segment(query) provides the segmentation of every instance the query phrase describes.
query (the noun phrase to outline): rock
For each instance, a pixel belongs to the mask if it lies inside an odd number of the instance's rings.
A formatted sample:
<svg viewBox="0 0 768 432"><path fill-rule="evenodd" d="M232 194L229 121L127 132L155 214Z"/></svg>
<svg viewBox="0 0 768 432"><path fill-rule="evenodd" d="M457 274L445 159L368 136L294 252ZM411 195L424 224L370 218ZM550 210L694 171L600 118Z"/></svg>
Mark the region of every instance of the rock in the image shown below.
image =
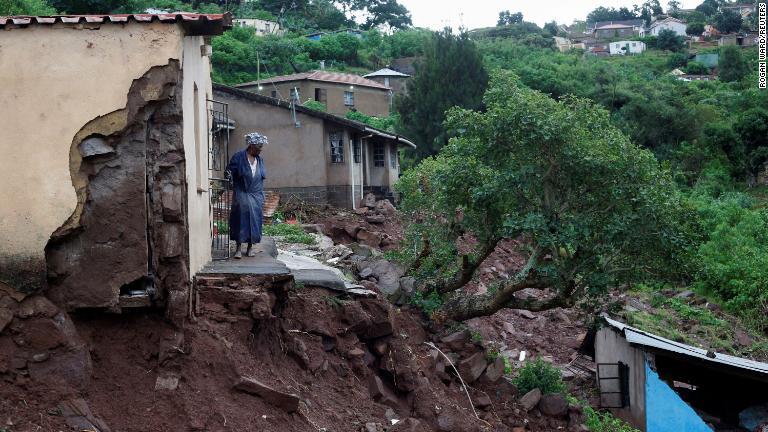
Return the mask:
<svg viewBox="0 0 768 432"><path fill-rule="evenodd" d="M376 423L370 422L365 424L365 432L384 432L385 430L383 425Z"/></svg>
<svg viewBox="0 0 768 432"><path fill-rule="evenodd" d="M355 348L351 350L347 353L348 357L353 359L357 358L361 358L365 357L366 352L363 350L359 348Z"/></svg>
<svg viewBox="0 0 768 432"><path fill-rule="evenodd" d="M392 217L396 215L397 211L396 209L389 200L380 200L375 203L375 211L380 214L386 215L388 217Z"/></svg>
<svg viewBox="0 0 768 432"><path fill-rule="evenodd" d="M245 377L240 377L234 386L235 389L246 393L258 396L268 403L289 413L298 412L300 399L298 395L281 392L254 379Z"/></svg>
<svg viewBox="0 0 768 432"><path fill-rule="evenodd" d="M79 431L106 432L110 431L109 427L99 418L94 416L87 403L84 399L71 399L60 403L59 410L66 423L73 429Z"/></svg>
<svg viewBox="0 0 768 432"><path fill-rule="evenodd" d="M14 312L8 308L0 308L0 335L9 323L13 320L14 316Z"/></svg>
<svg viewBox="0 0 768 432"><path fill-rule="evenodd" d="M518 315L522 317L527 319L531 319L531 320L536 318L536 315L529 311L528 310L520 309L521 310L517 310Z"/></svg>
<svg viewBox="0 0 768 432"><path fill-rule="evenodd" d="M482 393L482 394L477 395L473 400L475 407L483 409L484 408L490 407L492 404L490 397L486 394Z"/></svg>
<svg viewBox="0 0 768 432"><path fill-rule="evenodd" d="M371 224L384 224L386 221L386 216L384 215L369 215L365 217L366 221Z"/></svg>
<svg viewBox="0 0 768 432"><path fill-rule="evenodd" d="M380 339L375 342L373 346L373 350L374 354L380 357L384 356L387 352L389 348L389 344L386 340Z"/></svg>
<svg viewBox="0 0 768 432"><path fill-rule="evenodd" d="M49 359L50 355L47 351L42 353L35 354L31 357L32 362L38 363L43 362Z"/></svg>
<svg viewBox="0 0 768 432"><path fill-rule="evenodd" d="M175 391L178 387L179 381L179 377L174 375L170 375L166 376L158 376L156 380L155 389L157 391Z"/></svg>
<svg viewBox="0 0 768 432"><path fill-rule="evenodd" d="M323 229L324 229L323 225L317 224L302 224L301 226L303 230L307 233L321 234L322 235L324 234Z"/></svg>
<svg viewBox="0 0 768 432"><path fill-rule="evenodd" d="M38 295L27 298L20 303L16 315L20 318L25 319L36 316L40 316L50 318L54 317L59 311L59 309L45 297Z"/></svg>
<svg viewBox="0 0 768 432"><path fill-rule="evenodd" d="M685 290L675 295L676 298L685 299L689 299L695 296L695 294L693 291L689 290Z"/></svg>
<svg viewBox="0 0 768 432"><path fill-rule="evenodd" d="M384 384L378 376L371 374L369 380L369 394L373 400L380 403L393 408L399 408L399 402L396 395L388 388Z"/></svg>
<svg viewBox="0 0 768 432"><path fill-rule="evenodd" d="M452 416L451 416L446 413L442 413L444 414L439 415L437 419L437 430L441 432L450 432L454 431L455 425L455 421Z"/></svg>
<svg viewBox="0 0 768 432"><path fill-rule="evenodd" d="M535 388L524 395L519 399L519 403L525 411L529 411L537 405L541 399L542 395L541 390L537 388Z"/></svg>
<svg viewBox="0 0 768 432"><path fill-rule="evenodd" d="M359 242L363 244L371 247L376 248L380 247L382 241L382 237L381 233L368 231L367 229L362 228L356 233L355 237Z"/></svg>
<svg viewBox="0 0 768 432"><path fill-rule="evenodd" d="M525 427L521 427L517 426L519 427L514 427L512 428L512 432L526 432L526 428Z"/></svg>
<svg viewBox="0 0 768 432"><path fill-rule="evenodd" d="M362 216L366 215L369 211L370 210L366 207L359 207L353 210L353 212L357 215Z"/></svg>
<svg viewBox="0 0 768 432"><path fill-rule="evenodd" d="M488 365L484 373L481 378L481 382L485 384L492 384L497 382L504 375L505 369L505 363L502 357L498 356L492 363Z"/></svg>
<svg viewBox="0 0 768 432"><path fill-rule="evenodd" d="M413 277L408 276L400 278L400 286L402 295L400 300L402 301L410 298L416 290L416 279Z"/></svg>
<svg viewBox="0 0 768 432"><path fill-rule="evenodd" d="M369 267L368 267L359 272L359 277L363 279L367 279L373 276L373 268Z"/></svg>
<svg viewBox="0 0 768 432"><path fill-rule="evenodd" d="M251 306L251 315L255 320L260 320L268 319L272 317L272 309L275 303L275 299L265 292L259 292L254 298L254 300Z"/></svg>
<svg viewBox="0 0 768 432"><path fill-rule="evenodd" d="M357 243L352 243L348 246L353 250L354 254L364 258L373 257L380 255L381 253L377 250L369 246Z"/></svg>
<svg viewBox="0 0 768 432"><path fill-rule="evenodd" d="M457 368L463 379L467 384L473 383L475 381L479 378L486 368L486 362L485 353L479 352L460 362Z"/></svg>
<svg viewBox="0 0 768 432"><path fill-rule="evenodd" d="M400 265L388 261L384 259L375 259L372 261L365 263L360 273L362 278L362 274L369 274L378 280L377 284L380 291L387 299L393 302L397 302L401 299L402 295L400 280L404 275L405 271Z"/></svg>
<svg viewBox="0 0 768 432"><path fill-rule="evenodd" d="M738 416L739 418L739 425L747 430L752 431L758 430L759 426L768 421L768 404L764 404L762 405L757 405L749 407L740 412Z"/></svg>
<svg viewBox="0 0 768 432"><path fill-rule="evenodd" d="M375 195L371 193L367 193L364 197L360 204L360 207L367 207L371 209L375 208L376 204L376 199Z"/></svg>
<svg viewBox="0 0 768 432"><path fill-rule="evenodd" d="M565 397L561 394L547 394L542 396L541 396L538 407L542 414L552 417L559 418L565 417L568 412L568 403Z"/></svg>
<svg viewBox="0 0 768 432"><path fill-rule="evenodd" d="M331 242L331 247L325 249L323 255L326 260L336 258L343 260L347 258L353 254L353 250L349 247L341 244L337 245L333 245Z"/></svg>
<svg viewBox="0 0 768 432"><path fill-rule="evenodd" d="M422 432L429 429L425 427L420 421L414 418L408 418L399 422L391 427L387 432Z"/></svg>
<svg viewBox="0 0 768 432"><path fill-rule="evenodd" d="M442 338L441 342L446 345L449 349L458 351L462 349L465 344L469 342L471 336L469 331L465 329L451 334Z"/></svg>
<svg viewBox="0 0 768 432"><path fill-rule="evenodd" d="M569 429L574 430L578 430L585 423L586 419L583 408L579 405L568 405L568 425Z"/></svg>
<svg viewBox="0 0 768 432"><path fill-rule="evenodd" d="M512 323L507 322L503 322L502 327L503 325L503 330L509 334L515 334L515 329Z"/></svg>
<svg viewBox="0 0 768 432"><path fill-rule="evenodd" d="M107 143L107 142L103 137L93 136L82 141L78 146L80 154L84 158L106 155L110 155L115 153L115 149Z"/></svg>

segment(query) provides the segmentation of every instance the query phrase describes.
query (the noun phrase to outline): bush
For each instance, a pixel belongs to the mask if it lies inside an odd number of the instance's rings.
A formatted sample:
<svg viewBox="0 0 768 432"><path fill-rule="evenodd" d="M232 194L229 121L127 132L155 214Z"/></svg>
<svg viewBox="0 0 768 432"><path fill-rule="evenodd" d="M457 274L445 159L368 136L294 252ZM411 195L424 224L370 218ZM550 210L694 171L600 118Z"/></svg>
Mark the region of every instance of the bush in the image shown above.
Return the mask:
<svg viewBox="0 0 768 432"><path fill-rule="evenodd" d="M536 388L540 389L542 394L559 393L564 393L566 386L562 380L560 371L551 364L540 359L536 359L535 361L526 363L519 371L517 375L512 382L517 386L519 394L523 395Z"/></svg>
<svg viewBox="0 0 768 432"><path fill-rule="evenodd" d="M687 74L700 75L705 75L709 74L709 68L702 63L694 61L690 61L686 66L685 71Z"/></svg>
<svg viewBox="0 0 768 432"><path fill-rule="evenodd" d="M586 425L590 432L639 432L639 431L621 420L615 417L609 412L601 412L596 410L589 406L585 406L584 411L586 418Z"/></svg>

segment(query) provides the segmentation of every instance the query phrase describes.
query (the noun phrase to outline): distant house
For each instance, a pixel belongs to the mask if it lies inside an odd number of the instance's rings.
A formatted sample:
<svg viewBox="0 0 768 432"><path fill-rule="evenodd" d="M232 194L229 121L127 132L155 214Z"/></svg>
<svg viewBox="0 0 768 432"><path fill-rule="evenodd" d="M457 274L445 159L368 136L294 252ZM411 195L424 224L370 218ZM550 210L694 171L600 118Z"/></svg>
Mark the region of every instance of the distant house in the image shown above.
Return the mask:
<svg viewBox="0 0 768 432"><path fill-rule="evenodd" d="M253 28L258 36L271 35L283 35L286 31L281 29L279 23L271 21L259 19L234 19L233 22L235 26Z"/></svg>
<svg viewBox="0 0 768 432"><path fill-rule="evenodd" d="M723 35L719 38L718 43L719 46L734 46L745 47L754 46L758 44L758 34L755 32L751 33L743 34L733 34Z"/></svg>
<svg viewBox="0 0 768 432"><path fill-rule="evenodd" d="M646 50L646 44L640 41L620 41L616 42L611 42L609 45L609 49L610 55L634 55L642 53Z"/></svg>
<svg viewBox="0 0 768 432"><path fill-rule="evenodd" d="M631 27L639 32L645 25L644 20L640 19L636 19L632 20L624 20L608 21L588 22L586 25L586 33L592 34L598 29L610 25L619 25L629 27Z"/></svg>
<svg viewBox="0 0 768 432"><path fill-rule="evenodd" d="M585 50L589 53L594 53L594 51L605 52L605 56L610 54L609 47L609 42L602 40L598 40L594 38L584 38L581 42Z"/></svg>
<svg viewBox="0 0 768 432"><path fill-rule="evenodd" d="M597 366L597 383L600 406L609 410L643 432L702 432L739 430L760 431L761 409L766 402L765 390L768 385L768 364L724 354L670 340L624 324L604 316L604 326L592 332L586 340L594 340L594 359Z"/></svg>
<svg viewBox="0 0 768 432"><path fill-rule="evenodd" d="M572 49L573 47L573 43L570 39L563 37L554 36L553 38L556 46L560 52L566 52Z"/></svg>
<svg viewBox="0 0 768 432"><path fill-rule="evenodd" d="M673 17L669 17L664 19L652 22L648 29L645 33L649 35L658 36L661 31L668 30L674 31L676 35L681 36L686 36L687 25L685 22Z"/></svg>
<svg viewBox="0 0 768 432"><path fill-rule="evenodd" d="M231 135L230 154L245 147L244 134L255 131L268 136L269 144L262 152L267 170L266 189L280 193L282 201L294 198L317 204L331 204L338 207L355 208L366 192L371 192L382 198L393 196L392 185L397 181L399 174L399 148L404 147L416 148L412 142L396 134L376 129L362 123L254 93L214 83L214 99L228 104L229 114L235 125Z"/></svg>
<svg viewBox="0 0 768 432"><path fill-rule="evenodd" d="M640 35L642 28L623 24L609 24L596 28L594 31L594 38L604 40L616 38L625 38Z"/></svg>
<svg viewBox="0 0 768 432"><path fill-rule="evenodd" d="M395 95L400 94L405 94L407 81L410 79L411 75L396 71L387 67L363 76L365 78L379 83L390 88Z"/></svg>
<svg viewBox="0 0 768 432"><path fill-rule="evenodd" d="M740 14L744 18L745 18L756 12L756 3L742 3L740 4L728 4L720 6L720 10L729 10L734 11Z"/></svg>
<svg viewBox="0 0 768 432"><path fill-rule="evenodd" d="M328 113L340 115L344 115L351 110L355 110L371 116L384 117L389 116L392 93L391 88L383 84L357 75L320 70L274 77L238 85L235 87L245 90L287 101L295 100L301 102L312 100L325 104Z"/></svg>
<svg viewBox="0 0 768 432"><path fill-rule="evenodd" d="M363 38L363 31L356 29L344 29L340 30L331 32L318 32L305 35L306 38L312 40L320 40L324 36L331 34L335 34L344 33L354 36L358 38Z"/></svg>

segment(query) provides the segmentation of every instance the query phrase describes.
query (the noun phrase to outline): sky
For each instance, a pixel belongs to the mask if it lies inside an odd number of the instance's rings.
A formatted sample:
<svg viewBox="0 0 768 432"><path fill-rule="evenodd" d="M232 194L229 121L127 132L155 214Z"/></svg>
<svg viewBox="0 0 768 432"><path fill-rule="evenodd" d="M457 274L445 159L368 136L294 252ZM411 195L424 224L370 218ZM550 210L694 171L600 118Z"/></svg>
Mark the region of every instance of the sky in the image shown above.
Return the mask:
<svg viewBox="0 0 768 432"><path fill-rule="evenodd" d="M576 19L584 20L589 12L600 6L620 8L624 6L631 9L633 4L642 2L642 0L566 0L562 1L540 0L398 0L412 12L413 24L418 27L425 27L438 30L448 26L458 28L463 24L467 29L495 26L500 11L507 10L513 13L522 12L525 20L534 22L541 26L545 23L554 20L559 23L570 24ZM695 8L702 0L679 0L683 8ZM666 9L667 0L661 0L662 6Z"/></svg>

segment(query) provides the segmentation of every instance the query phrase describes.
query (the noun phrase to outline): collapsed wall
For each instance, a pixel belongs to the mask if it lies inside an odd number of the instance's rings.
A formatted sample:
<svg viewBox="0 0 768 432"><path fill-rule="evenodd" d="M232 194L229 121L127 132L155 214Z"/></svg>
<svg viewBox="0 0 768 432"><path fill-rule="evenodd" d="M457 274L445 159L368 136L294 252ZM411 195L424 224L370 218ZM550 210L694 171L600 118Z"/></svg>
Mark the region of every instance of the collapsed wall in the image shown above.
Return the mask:
<svg viewBox="0 0 768 432"><path fill-rule="evenodd" d="M184 152L182 139L181 72L178 61L173 60L167 65L152 68L130 86L126 107L90 121L74 137L70 153L71 176L78 195L77 208L69 219L53 233L46 247L48 282L47 296L67 310L86 308L105 308L117 310L121 307L120 298L140 298L144 301L163 302L167 295L186 298L189 290L186 211L184 204L186 193Z"/></svg>

